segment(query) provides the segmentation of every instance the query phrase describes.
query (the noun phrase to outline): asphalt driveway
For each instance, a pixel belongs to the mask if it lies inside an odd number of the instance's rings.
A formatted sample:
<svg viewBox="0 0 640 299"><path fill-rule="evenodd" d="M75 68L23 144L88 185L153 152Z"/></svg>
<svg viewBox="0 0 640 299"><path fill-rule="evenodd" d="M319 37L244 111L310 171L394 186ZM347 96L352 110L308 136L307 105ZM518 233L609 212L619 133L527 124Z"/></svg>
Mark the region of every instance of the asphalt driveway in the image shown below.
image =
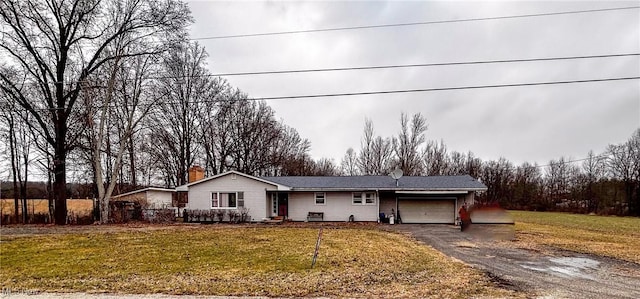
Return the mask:
<svg viewBox="0 0 640 299"><path fill-rule="evenodd" d="M512 242L472 233L460 232L459 228L451 225L402 224L402 225L387 226L385 229L406 233L442 252L486 272L498 283L504 287L528 293L538 297L551 298L640 298L640 265L604 257L551 249L541 252L515 247ZM475 227L472 231L483 232L483 228ZM504 233L497 236L505 237Z"/></svg>

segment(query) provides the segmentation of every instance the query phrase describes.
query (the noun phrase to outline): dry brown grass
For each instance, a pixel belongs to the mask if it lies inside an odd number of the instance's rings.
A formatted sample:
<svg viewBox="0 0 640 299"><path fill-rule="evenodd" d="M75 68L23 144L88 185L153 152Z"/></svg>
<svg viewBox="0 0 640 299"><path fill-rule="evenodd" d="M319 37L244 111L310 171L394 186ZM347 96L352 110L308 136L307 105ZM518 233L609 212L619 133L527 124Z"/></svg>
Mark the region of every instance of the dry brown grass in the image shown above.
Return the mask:
<svg viewBox="0 0 640 299"><path fill-rule="evenodd" d="M93 208L93 200L89 199L68 199L67 202L68 212L81 216L90 215ZM27 202L28 214L49 214L48 203L46 199L28 199ZM14 199L2 199L0 202L0 215L10 215L14 214ZM18 207L21 211L22 204L20 201Z"/></svg>
<svg viewBox="0 0 640 299"><path fill-rule="evenodd" d="M516 221L516 231L517 245L523 247L542 250L547 246L579 252L611 257L633 262L640 263L640 218L626 217L581 215L564 213L511 211Z"/></svg>
<svg viewBox="0 0 640 299"><path fill-rule="evenodd" d="M270 227L256 225L234 226L219 225L203 226L178 225L156 229L125 228L105 233L97 225L95 231L82 233L21 236L2 236L0 258L0 285L11 288L55 292L106 292L295 297L312 296L375 298L425 298L509 297L518 294L498 288L484 274L448 257L401 234L368 229L344 228L324 228L324 234L316 267L309 268L318 231L316 228Z"/></svg>

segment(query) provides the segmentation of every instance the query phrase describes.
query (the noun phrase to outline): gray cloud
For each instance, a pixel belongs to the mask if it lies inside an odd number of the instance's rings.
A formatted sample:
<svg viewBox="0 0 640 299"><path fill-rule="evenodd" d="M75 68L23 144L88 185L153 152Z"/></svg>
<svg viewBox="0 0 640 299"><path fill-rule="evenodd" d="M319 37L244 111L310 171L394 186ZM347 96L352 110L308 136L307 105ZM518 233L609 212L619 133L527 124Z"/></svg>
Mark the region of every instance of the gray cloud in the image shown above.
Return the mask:
<svg viewBox="0 0 640 299"><path fill-rule="evenodd" d="M377 134L388 137L398 132L400 112L421 113L428 118L427 139L444 140L451 150L472 151L482 159L496 159L503 156L517 163L528 161L542 164L561 156L581 158L590 150L601 151L609 144L624 142L640 124L640 82L630 81L418 93L270 101L278 116L312 142L312 156L333 158L338 162L348 147L358 149L365 117L372 119ZM584 14L430 25L211 40L200 40L210 54L209 65L213 73L269 70L526 58L640 52L640 14L637 9ZM412 22L428 20L444 20L629 6L638 2L555 2L212 2L189 2L196 21L191 30L193 37ZM227 78L232 85L256 97L441 87L636 76L640 75L640 58L630 57L565 61L321 73L232 77Z"/></svg>

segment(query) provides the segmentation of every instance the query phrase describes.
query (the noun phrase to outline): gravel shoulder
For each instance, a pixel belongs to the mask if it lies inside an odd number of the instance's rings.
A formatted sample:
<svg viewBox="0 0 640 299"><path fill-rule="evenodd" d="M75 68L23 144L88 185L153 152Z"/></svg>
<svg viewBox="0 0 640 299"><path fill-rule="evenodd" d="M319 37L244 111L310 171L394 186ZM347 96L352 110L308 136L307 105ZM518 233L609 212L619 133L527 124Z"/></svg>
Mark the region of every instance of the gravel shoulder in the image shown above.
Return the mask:
<svg viewBox="0 0 640 299"><path fill-rule="evenodd" d="M404 224L384 227L386 229L409 234L416 239L450 256L488 273L497 283L506 288L525 292L539 297L550 298L640 298L640 265L605 257L583 254L550 248L539 250L519 248L517 242L493 238L485 234L461 232L458 227L447 225L426 225ZM483 231L480 227L475 231Z"/></svg>

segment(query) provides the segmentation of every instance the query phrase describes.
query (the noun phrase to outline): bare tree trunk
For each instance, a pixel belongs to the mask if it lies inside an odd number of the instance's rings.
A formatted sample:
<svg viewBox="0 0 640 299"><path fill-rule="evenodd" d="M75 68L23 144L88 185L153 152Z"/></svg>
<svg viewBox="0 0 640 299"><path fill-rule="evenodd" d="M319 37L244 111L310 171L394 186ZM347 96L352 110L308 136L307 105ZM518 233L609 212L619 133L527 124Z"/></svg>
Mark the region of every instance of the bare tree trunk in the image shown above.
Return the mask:
<svg viewBox="0 0 640 299"><path fill-rule="evenodd" d="M23 152L24 172L24 176L21 181L20 184L20 196L23 204L22 205L22 221L25 225L28 221L28 216L27 197L28 165L28 152Z"/></svg>
<svg viewBox="0 0 640 299"><path fill-rule="evenodd" d="M47 154L47 195L50 221L54 220L53 219L55 209L54 205L53 182L50 157Z"/></svg>
<svg viewBox="0 0 640 299"><path fill-rule="evenodd" d="M133 186L134 187L138 186L136 175L136 160L135 151L134 140L134 136L133 134L129 137L128 142L129 140L128 145L129 163L130 163L129 167L130 173L130 182Z"/></svg>
<svg viewBox="0 0 640 299"><path fill-rule="evenodd" d="M123 166L123 158L125 154L130 153L133 145L132 136L142 120L146 117L153 105L155 98L144 98L137 86L141 86L146 79L145 70L152 65L150 60L141 56L130 62L132 66L125 60L116 59L111 67L107 88L104 92L100 110L97 114L100 118L96 120L97 125L92 119L89 123L90 138L93 168L95 168L95 179L98 190L98 197L101 223L107 223L109 218L109 200L113 192L124 173ZM115 140L112 145L112 134L109 129L108 122L117 122L116 127L118 133L113 136ZM127 80L123 77L116 91L116 83L119 73L124 76L128 74L134 76L132 80ZM88 111L88 118L92 118L95 114L91 105L87 105ZM103 169L103 153L106 157L107 170ZM93 95L87 95L87 101L97 97ZM133 86L126 85L132 81ZM124 94L128 96L117 97ZM103 148L107 149L105 154ZM131 170L135 172L135 167Z"/></svg>
<svg viewBox="0 0 640 299"><path fill-rule="evenodd" d="M93 131L91 143L92 143L93 162L95 169L95 176L98 192L98 198L100 214L100 223L104 224L108 222L109 212L109 201L110 193L107 197L104 182L102 160L102 146L106 138L107 173L113 173L117 171L110 164L110 154L111 156L109 134L105 129L111 103L117 72L119 66L120 56L114 62L113 70L110 75L104 102L102 104L97 132ZM110 186L115 182L111 180L111 176L107 176L107 184ZM90 129L95 130L93 122L91 122ZM93 111L89 110L90 116Z"/></svg>
<svg viewBox="0 0 640 299"><path fill-rule="evenodd" d="M12 115L8 115L6 118L8 122L9 128L9 141L10 151L11 169L13 181L14 210L15 220L18 223L19 215L19 200L17 175L17 164L16 159L17 157L15 141L15 126Z"/></svg>
<svg viewBox="0 0 640 299"><path fill-rule="evenodd" d="M22 209L22 222L27 224L28 220L27 193L28 171L30 151L30 144L31 140L29 139L28 134L26 127L25 127L29 120L28 115L23 118L24 122L19 128L19 134L23 168L23 176L19 176L20 184L20 196L23 202Z"/></svg>
<svg viewBox="0 0 640 299"><path fill-rule="evenodd" d="M67 197L66 186L66 158L67 152L65 148L65 144L62 142L58 142L55 148L53 165L54 179L53 185L54 203L54 223L58 225L66 224L67 210L66 195ZM66 133L60 132L56 135L62 135Z"/></svg>

